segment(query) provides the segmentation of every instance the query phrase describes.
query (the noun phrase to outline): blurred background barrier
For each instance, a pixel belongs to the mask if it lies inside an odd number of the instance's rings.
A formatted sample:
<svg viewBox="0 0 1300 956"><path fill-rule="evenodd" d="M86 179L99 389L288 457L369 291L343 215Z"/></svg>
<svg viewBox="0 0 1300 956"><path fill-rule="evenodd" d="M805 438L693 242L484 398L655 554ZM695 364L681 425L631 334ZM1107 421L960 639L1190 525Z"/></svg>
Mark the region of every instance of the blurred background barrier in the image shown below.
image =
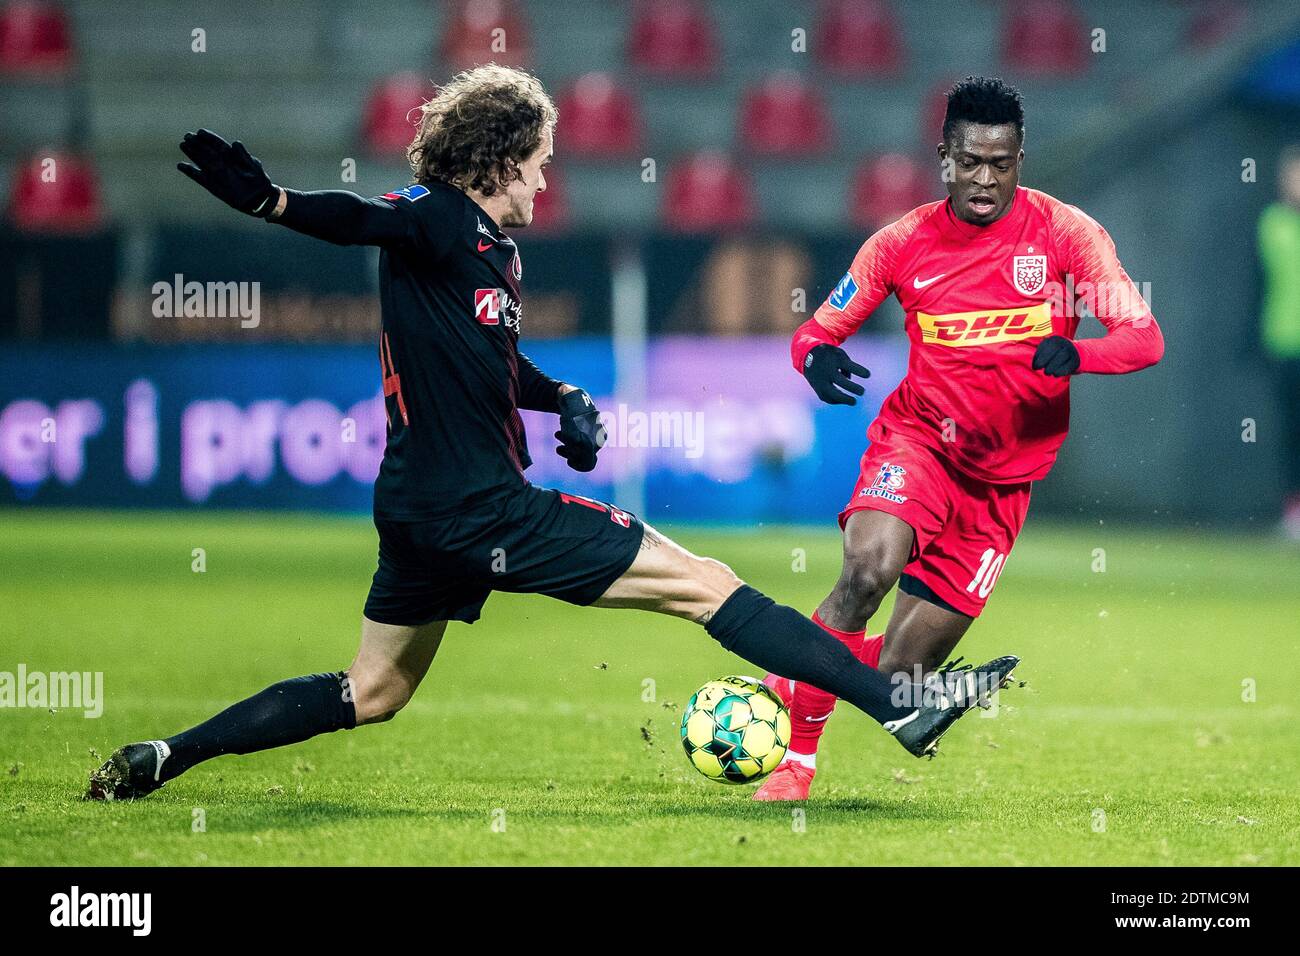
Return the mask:
<svg viewBox="0 0 1300 956"><path fill-rule="evenodd" d="M402 153L413 132L410 112L455 70L492 59L535 70L559 103L556 156L533 228L519 233L525 288L524 348L549 372L590 388L610 407L681 399L717 424L698 459L607 454L596 479L555 470L547 423L532 422L536 482L557 482L661 515L719 521L830 519L851 483L870 411L902 372L901 315L891 301L847 347L874 371L868 402L854 410L817 408L786 360L788 334L819 306L867 235L917 204L944 196L934 155L946 86L967 73L996 73L1023 89L1028 117L1024 182L1081 207L1106 227L1166 332L1164 363L1136 376L1075 381L1073 433L1051 478L1035 489L1035 511L1082 518L1272 525L1292 488L1299 448L1285 440L1300 357L1261 346L1261 299L1284 282L1300 197L1286 198L1284 150L1300 139L1300 4L1171 0L910 0L621 0L395 0L366 10L338 0L299 3L0 0L0 194L8 198L0 240L0 392L8 420L81 398L100 404L103 428L84 444L85 468L71 484L55 471L37 487L6 467L4 498L27 504L96 503L365 508L365 454L350 452L343 473L317 484L293 479L280 444L262 484L256 467L199 495L186 493L180 447L184 411L195 402L330 402L342 417L378 387L371 348L378 322L375 250L333 247L236 216L174 172L180 134L202 125L247 142L278 182L300 188L345 188L373 196L410 181ZM159 448L156 478L138 485L124 469L123 398L137 380L156 392ZM189 282L229 289L231 309L184 308ZM726 468L730 430L772 432ZM1256 224L1273 207L1269 273L1260 270ZM803 409L798 442L794 412L769 416L758 407L767 397ZM1290 299L1273 295L1273 324L1300 323ZM711 412L703 397L746 407Z"/></svg>
<svg viewBox="0 0 1300 956"><path fill-rule="evenodd" d="M0 357L0 468L8 501L84 506L173 507L196 506L366 510L386 430L375 350L357 346L238 346L116 347L104 345L68 353L60 347L19 347ZM560 377L585 383L602 410L610 438L596 474L574 474L554 451L554 421L539 413L524 413L535 463L528 473L532 481L609 499L620 482L642 478L649 512L668 519L738 521L832 520L852 487L866 423L905 369L904 351L890 343L876 343L863 354L876 370L863 403L853 410L824 408L788 364L784 339L663 337L648 348L645 400L630 408L615 388L613 354L608 340L588 338L535 343L531 357Z"/></svg>

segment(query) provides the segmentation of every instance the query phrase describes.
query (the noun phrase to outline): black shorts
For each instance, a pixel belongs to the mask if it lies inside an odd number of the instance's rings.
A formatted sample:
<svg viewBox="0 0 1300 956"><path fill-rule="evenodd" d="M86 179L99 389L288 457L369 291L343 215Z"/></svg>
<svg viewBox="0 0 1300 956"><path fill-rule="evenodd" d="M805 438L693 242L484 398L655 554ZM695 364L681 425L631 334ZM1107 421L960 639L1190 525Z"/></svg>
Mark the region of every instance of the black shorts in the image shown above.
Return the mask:
<svg viewBox="0 0 1300 956"><path fill-rule="evenodd" d="M380 540L378 567L363 612L372 621L397 625L420 625L439 620L476 621L491 591L540 593L579 605L591 605L633 564L643 538L643 525L635 516L602 502L529 484L504 498L452 516L424 521L401 521L375 517Z"/></svg>

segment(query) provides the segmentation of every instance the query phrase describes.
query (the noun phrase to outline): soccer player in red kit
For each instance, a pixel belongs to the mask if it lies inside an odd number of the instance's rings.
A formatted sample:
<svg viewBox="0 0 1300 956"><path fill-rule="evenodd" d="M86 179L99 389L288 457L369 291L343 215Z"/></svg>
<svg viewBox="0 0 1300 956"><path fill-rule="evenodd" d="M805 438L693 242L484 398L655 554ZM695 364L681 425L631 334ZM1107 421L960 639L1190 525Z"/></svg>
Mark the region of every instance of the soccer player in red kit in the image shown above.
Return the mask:
<svg viewBox="0 0 1300 956"><path fill-rule="evenodd" d="M845 544L841 577L812 618L867 663L886 673L932 671L947 657L982 610L1003 569L1028 510L1032 483L1047 475L1068 430L1068 390L1071 375L1129 373L1157 363L1164 352L1161 331L1119 261L1107 231L1079 209L1019 184L1025 126L1020 94L997 79L969 77L951 89L938 153L950 198L919 207L868 238L828 299L792 338L792 360L824 402L852 405L865 389L851 378L869 374L840 347L891 293L903 307L911 351L906 375L872 422L857 484L839 519ZM806 800L815 769L815 751L836 697L814 687L769 674L768 680L791 704L794 732L787 758L754 796L761 800ZM885 634L866 638L866 624L896 582L900 590ZM1079 301L1084 301L1108 330L1101 338L1075 340Z"/></svg>

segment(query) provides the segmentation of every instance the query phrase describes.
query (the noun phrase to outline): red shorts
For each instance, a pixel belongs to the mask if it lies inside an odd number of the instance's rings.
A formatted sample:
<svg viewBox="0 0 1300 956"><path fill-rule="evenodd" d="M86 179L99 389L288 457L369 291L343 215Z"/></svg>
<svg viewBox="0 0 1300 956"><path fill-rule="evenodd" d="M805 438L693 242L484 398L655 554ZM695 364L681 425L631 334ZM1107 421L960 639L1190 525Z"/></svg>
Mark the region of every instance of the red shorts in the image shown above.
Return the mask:
<svg viewBox="0 0 1300 956"><path fill-rule="evenodd" d="M915 535L912 556L903 573L916 578L960 612L975 618L981 613L1024 522L1030 499L1031 482L995 484L972 478L948 463L941 455L920 443L896 441L873 441L861 459L860 475L850 500L838 518L842 529L851 513L866 509L894 514L913 528Z"/></svg>

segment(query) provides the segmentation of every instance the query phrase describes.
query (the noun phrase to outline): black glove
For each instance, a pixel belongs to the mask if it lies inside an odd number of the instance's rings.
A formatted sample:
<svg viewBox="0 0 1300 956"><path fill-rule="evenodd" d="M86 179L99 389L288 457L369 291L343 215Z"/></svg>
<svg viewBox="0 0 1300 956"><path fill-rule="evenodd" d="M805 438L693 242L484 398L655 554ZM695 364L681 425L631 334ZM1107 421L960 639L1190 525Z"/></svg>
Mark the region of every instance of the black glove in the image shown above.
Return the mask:
<svg viewBox="0 0 1300 956"><path fill-rule="evenodd" d="M1076 373L1080 365L1080 358L1077 347L1072 340L1066 337L1054 335L1047 338L1038 345L1032 363L1033 370L1043 370L1048 376L1063 377Z"/></svg>
<svg viewBox="0 0 1300 956"><path fill-rule="evenodd" d="M201 128L197 133L186 133L179 147L193 163L178 163L177 168L222 201L242 212L264 218L273 211L278 201L279 191L264 171L260 161L250 155L241 142L227 143L221 136Z"/></svg>
<svg viewBox="0 0 1300 956"><path fill-rule="evenodd" d="M574 470L582 472L592 471L596 465L598 452L606 442L607 434L605 427L599 423L597 409L587 393L581 389L574 389L559 397L560 419L560 429L554 435L561 443L556 452L564 458Z"/></svg>
<svg viewBox="0 0 1300 956"><path fill-rule="evenodd" d="M865 387L851 380L849 372L863 379L870 377L870 372L864 367L854 362L842 348L827 344L819 344L809 351L804 361L803 373L818 396L824 403L835 404L857 405L855 395L864 395Z"/></svg>

